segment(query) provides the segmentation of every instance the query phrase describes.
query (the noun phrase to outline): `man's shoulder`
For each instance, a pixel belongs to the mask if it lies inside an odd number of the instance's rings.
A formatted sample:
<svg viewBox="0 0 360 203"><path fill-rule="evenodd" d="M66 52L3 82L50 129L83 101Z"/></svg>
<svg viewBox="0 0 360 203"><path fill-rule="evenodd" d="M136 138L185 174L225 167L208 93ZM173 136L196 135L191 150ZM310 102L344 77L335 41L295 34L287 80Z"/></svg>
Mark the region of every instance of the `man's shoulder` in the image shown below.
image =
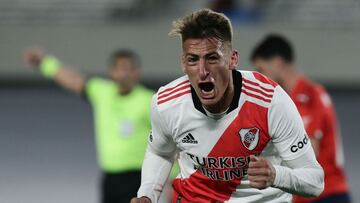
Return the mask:
<svg viewBox="0 0 360 203"><path fill-rule="evenodd" d="M187 76L183 76L179 78L178 78L163 86L161 86L155 95L158 108L162 109L181 103L185 100L187 100L190 96L191 98L191 87L190 82Z"/></svg>
<svg viewBox="0 0 360 203"><path fill-rule="evenodd" d="M154 93L155 92L151 89L141 84L140 84L136 86L135 90L141 94L142 96L149 97L151 98Z"/></svg>
<svg viewBox="0 0 360 203"><path fill-rule="evenodd" d="M92 76L94 77L89 77L86 82L87 86L91 86L103 88L109 87L113 87L117 85L116 84L111 79L103 77L97 76Z"/></svg>
<svg viewBox="0 0 360 203"><path fill-rule="evenodd" d="M274 95L276 91L276 87L278 87L278 84L269 78L255 71L239 71L241 74L242 78L241 93L244 94L245 99L264 107L269 107L273 99Z"/></svg>
<svg viewBox="0 0 360 203"><path fill-rule="evenodd" d="M243 82L247 82L252 84L261 86L271 88L269 89L274 89L274 88L279 85L274 81L266 76L256 71L250 71L240 70L239 72L241 73Z"/></svg>
<svg viewBox="0 0 360 203"><path fill-rule="evenodd" d="M190 84L190 83L189 79L187 75L183 75L183 76L177 78L164 85L159 88L158 92L162 92L162 91L170 88L175 89L175 88L180 86L186 83Z"/></svg>
<svg viewBox="0 0 360 203"><path fill-rule="evenodd" d="M116 91L117 86L116 85L112 80L96 76L98 77L89 77L86 82L84 90L84 94L88 100L89 99L91 101L103 101L103 100L108 97L106 96L115 91Z"/></svg>
<svg viewBox="0 0 360 203"><path fill-rule="evenodd" d="M331 103L331 99L324 86L308 78L309 77L302 76L299 80L297 88L302 89L295 95L295 100L302 102L300 103L316 104L320 102L321 104L325 106L329 106Z"/></svg>

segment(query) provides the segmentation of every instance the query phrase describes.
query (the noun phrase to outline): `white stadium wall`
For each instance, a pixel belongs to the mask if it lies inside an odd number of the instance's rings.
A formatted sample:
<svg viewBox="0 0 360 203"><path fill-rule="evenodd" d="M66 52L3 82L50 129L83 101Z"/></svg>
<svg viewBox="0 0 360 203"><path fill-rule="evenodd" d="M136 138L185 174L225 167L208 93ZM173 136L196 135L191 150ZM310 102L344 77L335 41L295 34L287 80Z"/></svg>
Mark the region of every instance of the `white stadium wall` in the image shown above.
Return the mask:
<svg viewBox="0 0 360 203"><path fill-rule="evenodd" d="M0 79L10 80L15 79L39 79L38 75L31 71L25 69L21 59L21 54L24 48L35 45L43 47L60 58L66 63L76 66L79 70L90 74L106 72L106 60L111 51L118 48L126 47L131 48L139 52L143 60L144 68L143 78L148 81L155 79L168 80L182 74L179 63L180 53L180 40L167 35L171 25L170 19L168 22L135 24L126 24L95 26L33 26L1 25L0 30ZM282 27L235 27L234 43L240 54L240 66L250 70L250 65L248 59L251 50L255 43L269 32L283 33L291 39L296 47L297 61L300 69L317 80L333 85L355 85L360 86L360 70L358 62L360 50L360 30L343 31L327 29L328 30L315 29L307 30Z"/></svg>

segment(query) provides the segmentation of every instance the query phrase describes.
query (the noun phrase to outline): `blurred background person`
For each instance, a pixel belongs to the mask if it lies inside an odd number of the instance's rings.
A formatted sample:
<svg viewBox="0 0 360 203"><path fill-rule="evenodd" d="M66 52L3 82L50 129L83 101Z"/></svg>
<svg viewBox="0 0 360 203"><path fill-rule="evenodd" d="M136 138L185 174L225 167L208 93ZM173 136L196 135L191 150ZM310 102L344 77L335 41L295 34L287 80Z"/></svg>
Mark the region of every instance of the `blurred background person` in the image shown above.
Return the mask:
<svg viewBox="0 0 360 203"><path fill-rule="evenodd" d="M30 49L25 52L25 58L26 62L34 67L45 77L53 80L60 86L78 95L83 95L91 104L94 114L94 120L96 132L96 140L99 164L102 171L101 194L101 203L116 203L129 202L131 197L135 195L140 184L141 178L141 167L144 156L147 140L150 130L150 103L153 92L145 87L139 84L140 70L141 66L139 57L134 51L126 49L118 50L113 53L110 58L108 72L109 78L93 77L86 77L67 66L65 66L56 58L46 54L40 49Z"/></svg>
<svg viewBox="0 0 360 203"><path fill-rule="evenodd" d="M294 196L293 203L333 203L337 202L346 203L350 203L350 196L344 168L343 148L334 107L331 99L324 87L321 85L312 81L306 76L297 71L295 63L295 56L292 45L286 38L281 35L275 34L270 34L258 43L253 50L251 56L251 60L257 70L273 79L274 81L278 82L291 97L298 109L302 117L305 128L309 136L316 155L325 172L325 191L317 198L307 198ZM290 150L294 153L303 146L299 145L297 146L292 146Z"/></svg>

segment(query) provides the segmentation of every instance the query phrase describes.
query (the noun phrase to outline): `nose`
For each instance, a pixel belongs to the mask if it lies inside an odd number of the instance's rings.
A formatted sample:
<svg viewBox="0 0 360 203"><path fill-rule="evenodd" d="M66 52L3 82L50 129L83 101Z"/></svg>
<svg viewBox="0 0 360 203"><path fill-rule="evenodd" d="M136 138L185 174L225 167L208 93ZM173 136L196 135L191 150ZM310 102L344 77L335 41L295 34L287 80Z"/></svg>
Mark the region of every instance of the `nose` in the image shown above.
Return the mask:
<svg viewBox="0 0 360 203"><path fill-rule="evenodd" d="M207 70L207 66L205 61L204 59L200 59L199 64L199 72L200 78L201 80L205 80L208 76L209 75L209 71Z"/></svg>

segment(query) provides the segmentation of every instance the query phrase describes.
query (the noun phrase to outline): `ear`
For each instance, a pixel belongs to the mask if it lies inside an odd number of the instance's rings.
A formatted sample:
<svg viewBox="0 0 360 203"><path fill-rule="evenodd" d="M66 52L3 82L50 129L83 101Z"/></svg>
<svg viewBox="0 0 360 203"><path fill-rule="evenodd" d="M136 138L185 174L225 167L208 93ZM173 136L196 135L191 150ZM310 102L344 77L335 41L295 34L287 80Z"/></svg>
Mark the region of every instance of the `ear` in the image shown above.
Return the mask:
<svg viewBox="0 0 360 203"><path fill-rule="evenodd" d="M234 50L232 50L230 62L229 67L230 71L231 70L237 69L236 68L238 65L239 59L238 52L235 48Z"/></svg>

